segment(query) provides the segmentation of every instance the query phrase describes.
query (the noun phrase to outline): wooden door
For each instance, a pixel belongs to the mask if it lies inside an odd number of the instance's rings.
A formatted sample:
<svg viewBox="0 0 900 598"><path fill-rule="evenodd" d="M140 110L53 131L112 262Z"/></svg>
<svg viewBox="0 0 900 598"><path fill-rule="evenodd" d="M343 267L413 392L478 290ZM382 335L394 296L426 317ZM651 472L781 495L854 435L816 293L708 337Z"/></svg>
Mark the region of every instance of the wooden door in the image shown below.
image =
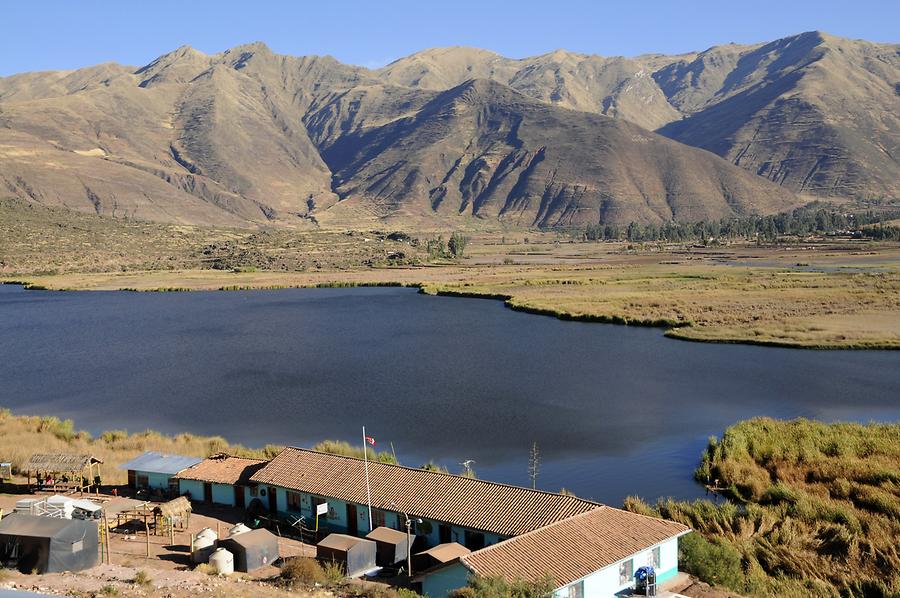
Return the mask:
<svg viewBox="0 0 900 598"><path fill-rule="evenodd" d="M277 489L273 487L269 487L268 490L269 510L272 514L277 512Z"/></svg>
<svg viewBox="0 0 900 598"><path fill-rule="evenodd" d="M234 488L235 496L234 501L236 507L241 508L245 508L245 491L243 486L235 486Z"/></svg>
<svg viewBox="0 0 900 598"><path fill-rule="evenodd" d="M358 534L357 509L355 504L349 503L347 505L347 531L348 535L354 536Z"/></svg>
<svg viewBox="0 0 900 598"><path fill-rule="evenodd" d="M212 497L212 483L204 483L204 496L203 500L207 503L212 503L213 498Z"/></svg>

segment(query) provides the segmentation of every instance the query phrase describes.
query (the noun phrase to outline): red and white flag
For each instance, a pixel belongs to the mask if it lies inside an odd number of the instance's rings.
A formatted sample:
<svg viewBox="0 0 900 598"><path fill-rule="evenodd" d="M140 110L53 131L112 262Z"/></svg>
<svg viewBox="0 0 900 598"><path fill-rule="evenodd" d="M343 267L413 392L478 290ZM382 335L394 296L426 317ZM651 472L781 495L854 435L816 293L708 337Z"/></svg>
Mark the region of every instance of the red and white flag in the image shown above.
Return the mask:
<svg viewBox="0 0 900 598"><path fill-rule="evenodd" d="M365 441L369 444L373 446L377 445L376 444L376 442L374 438L370 436L365 436Z"/></svg>

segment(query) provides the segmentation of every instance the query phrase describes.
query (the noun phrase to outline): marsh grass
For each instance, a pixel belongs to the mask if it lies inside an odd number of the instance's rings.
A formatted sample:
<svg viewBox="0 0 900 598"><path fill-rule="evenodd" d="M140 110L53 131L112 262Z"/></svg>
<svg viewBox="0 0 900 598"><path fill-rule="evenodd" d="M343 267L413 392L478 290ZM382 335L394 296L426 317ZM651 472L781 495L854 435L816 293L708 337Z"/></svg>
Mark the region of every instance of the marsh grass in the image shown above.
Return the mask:
<svg viewBox="0 0 900 598"><path fill-rule="evenodd" d="M231 444L221 437L202 436L186 433L169 436L150 430L135 433L119 430L105 431L96 438L83 431L76 431L71 420L62 421L54 417L26 416L13 415L8 409L0 409L0 458L12 462L15 472L34 453L53 452L89 453L104 461L102 477L105 483L119 484L126 482L126 472L118 470L117 466L128 461L146 451L155 451L206 457L220 452L241 456L260 458L272 458L282 447L269 445L260 449L250 449L241 445Z"/></svg>
<svg viewBox="0 0 900 598"><path fill-rule="evenodd" d="M704 500L692 502L661 500L652 507L633 497L626 500L626 509L682 522L697 531L681 540L684 568L702 579L753 596L900 596L900 463L900 424L829 424L801 419L788 422L759 417L729 427L721 439L711 439L695 476L702 481L717 479L731 500L720 505Z"/></svg>

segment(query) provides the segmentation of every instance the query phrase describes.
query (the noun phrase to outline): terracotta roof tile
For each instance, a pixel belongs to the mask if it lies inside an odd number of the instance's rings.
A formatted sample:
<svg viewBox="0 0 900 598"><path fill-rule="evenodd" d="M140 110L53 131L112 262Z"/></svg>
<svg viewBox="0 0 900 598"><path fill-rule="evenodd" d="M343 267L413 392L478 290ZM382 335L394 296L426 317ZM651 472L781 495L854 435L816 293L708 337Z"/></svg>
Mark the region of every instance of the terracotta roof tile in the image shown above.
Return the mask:
<svg viewBox="0 0 900 598"><path fill-rule="evenodd" d="M474 573L489 577L500 576L510 580L521 579L528 581L537 581L548 575L554 580L556 587L561 587L669 539L689 532L690 528L678 523L637 514L605 506L601 506L588 512L579 514L523 535L512 538L461 557L461 561Z"/></svg>
<svg viewBox="0 0 900 598"><path fill-rule="evenodd" d="M507 536L518 535L597 507L597 503L574 497L448 474L374 462L369 462L372 504L376 508L405 512L410 515ZM363 460L291 447L284 450L250 478L253 482L269 484L302 492L366 505L366 486Z"/></svg>
<svg viewBox="0 0 900 598"><path fill-rule="evenodd" d="M249 482L252 475L265 465L266 461L256 459L240 458L222 454L210 457L190 467L179 472L176 479L191 480L232 485L237 484L245 484Z"/></svg>

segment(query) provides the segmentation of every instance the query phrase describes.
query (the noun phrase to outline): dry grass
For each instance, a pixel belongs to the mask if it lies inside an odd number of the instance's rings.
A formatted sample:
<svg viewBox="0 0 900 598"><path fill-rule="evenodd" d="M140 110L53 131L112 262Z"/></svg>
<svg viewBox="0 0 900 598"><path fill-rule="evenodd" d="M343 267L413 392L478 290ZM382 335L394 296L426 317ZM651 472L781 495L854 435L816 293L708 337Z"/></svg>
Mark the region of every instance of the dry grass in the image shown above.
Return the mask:
<svg viewBox="0 0 900 598"><path fill-rule="evenodd" d="M118 470L117 466L130 460L146 451L155 451L204 457L220 452L262 458L271 458L281 447L270 446L262 449L249 449L240 445L229 444L224 438L200 436L186 433L173 436L168 436L152 431L129 434L123 431L108 431L93 439L88 433L74 431L71 420L62 421L51 417L21 416L11 415L8 410L0 410L0 455L4 461L12 461L14 468L18 468L34 453L51 452L89 453L104 461L103 472L104 483L122 484L126 482L126 472Z"/></svg>
<svg viewBox="0 0 900 598"><path fill-rule="evenodd" d="M672 327L667 334L684 340L751 343L822 348L900 348L900 247L894 244L848 241L820 241L794 246L759 247L743 245L703 248L673 245L575 242L558 233L512 232L474 232L463 261L429 260L422 247L432 233L419 233L418 242L392 241L383 233L219 230L119 222L60 210L52 212L58 227L46 226L46 213L19 218L21 208L8 208L5 220L0 201L0 275L52 289L207 290L373 284L415 285L427 292L503 298L512 308L569 318ZM401 260L387 259L398 252L404 254Z"/></svg>
<svg viewBox="0 0 900 598"><path fill-rule="evenodd" d="M789 422L757 418L731 426L721 440L711 440L697 478L719 480L734 501L718 506L706 501L687 503L663 500L652 509L632 498L627 504L632 510L650 512L688 524L702 535L686 538L682 544L687 570L708 581L756 596L900 596L900 424L827 424L805 420Z"/></svg>

